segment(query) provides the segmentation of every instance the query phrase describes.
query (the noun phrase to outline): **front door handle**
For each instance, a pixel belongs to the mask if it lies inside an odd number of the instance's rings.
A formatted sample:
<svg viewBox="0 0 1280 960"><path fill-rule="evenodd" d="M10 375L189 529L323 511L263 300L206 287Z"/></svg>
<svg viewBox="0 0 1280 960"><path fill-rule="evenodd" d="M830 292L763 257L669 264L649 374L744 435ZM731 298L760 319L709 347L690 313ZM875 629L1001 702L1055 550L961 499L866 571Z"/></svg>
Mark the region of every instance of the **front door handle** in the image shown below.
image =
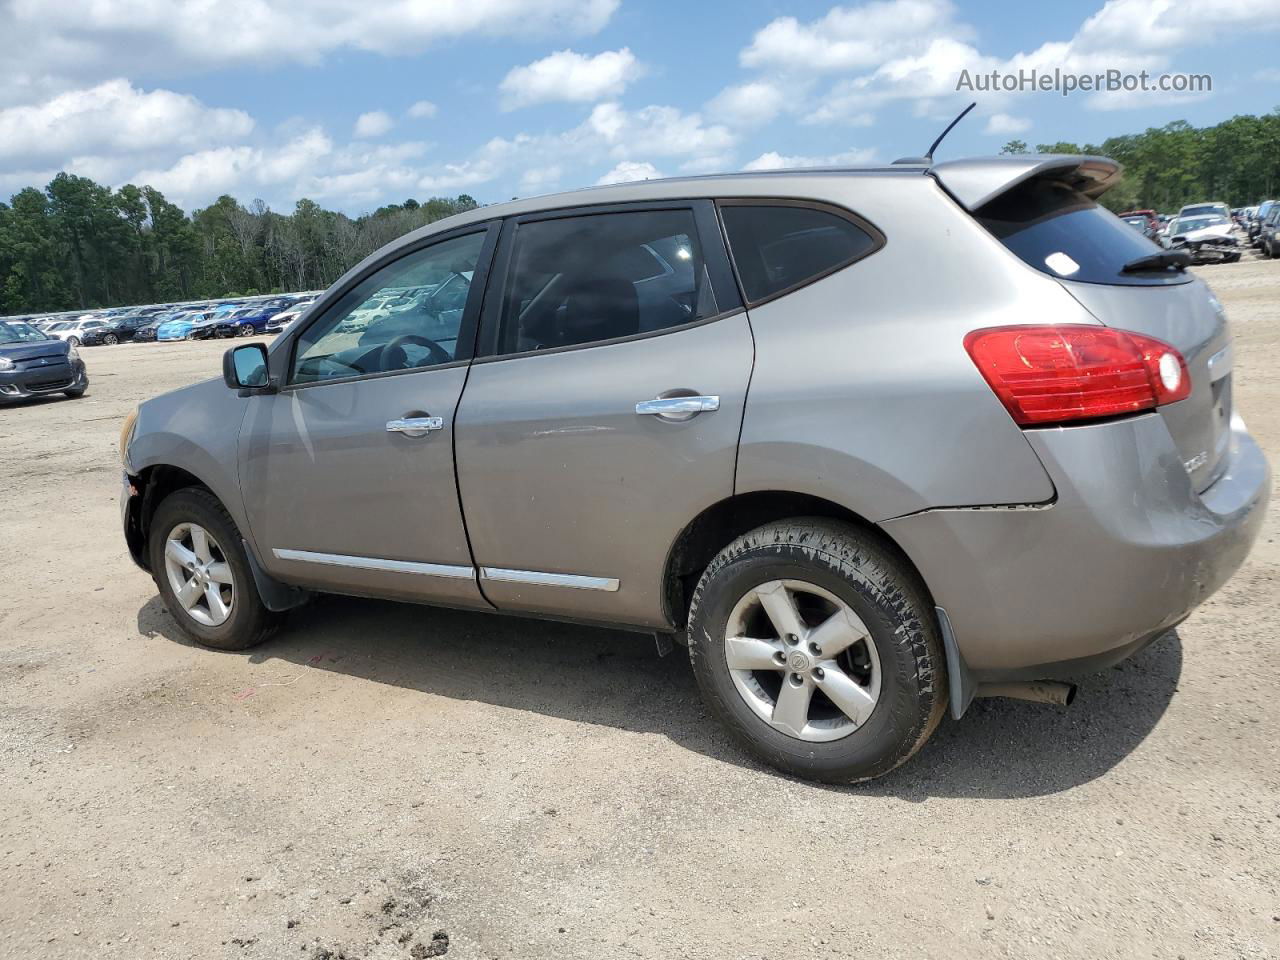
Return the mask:
<svg viewBox="0 0 1280 960"><path fill-rule="evenodd" d="M433 416L435 417L410 417L391 420L386 423L386 432L401 433L409 437L421 437L443 428L443 417Z"/></svg>
<svg viewBox="0 0 1280 960"><path fill-rule="evenodd" d="M720 401L719 396L678 396L666 398L658 398L637 403L634 411L640 415L654 415L670 421L680 421L687 420L703 412L712 412L719 409Z"/></svg>

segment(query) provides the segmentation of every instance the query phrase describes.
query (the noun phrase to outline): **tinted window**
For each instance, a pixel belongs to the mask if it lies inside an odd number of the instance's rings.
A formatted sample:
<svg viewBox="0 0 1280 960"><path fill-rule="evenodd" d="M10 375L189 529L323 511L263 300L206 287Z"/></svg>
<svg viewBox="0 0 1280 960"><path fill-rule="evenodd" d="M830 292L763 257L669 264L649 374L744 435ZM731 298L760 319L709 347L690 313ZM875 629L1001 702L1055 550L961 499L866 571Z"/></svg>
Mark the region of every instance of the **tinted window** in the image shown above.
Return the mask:
<svg viewBox="0 0 1280 960"><path fill-rule="evenodd" d="M486 236L483 232L450 239L411 253L367 277L348 292L297 339L290 382L303 383L425 367L453 361L457 357L458 336L474 270Z"/></svg>
<svg viewBox="0 0 1280 960"><path fill-rule="evenodd" d="M726 204L720 209L742 286L749 302L756 302L846 265L873 251L878 240L847 219L827 211L800 206Z"/></svg>
<svg viewBox="0 0 1280 960"><path fill-rule="evenodd" d="M708 317L718 312L700 248L691 210L676 210L591 215L525 223L518 227L509 285L503 306L501 351L508 353L584 344L660 330Z"/></svg>
<svg viewBox="0 0 1280 960"><path fill-rule="evenodd" d="M1062 184L1035 179L1006 192L977 211L976 218L1013 253L1033 267L1052 276L1084 282L1126 285L1146 285L1189 282L1192 275L1163 268L1127 274L1121 271L1128 262L1157 253L1161 248L1086 196Z"/></svg>
<svg viewBox="0 0 1280 960"><path fill-rule="evenodd" d="M25 342L42 341L49 339L38 329L25 322L6 322L0 321L0 344L9 344Z"/></svg>

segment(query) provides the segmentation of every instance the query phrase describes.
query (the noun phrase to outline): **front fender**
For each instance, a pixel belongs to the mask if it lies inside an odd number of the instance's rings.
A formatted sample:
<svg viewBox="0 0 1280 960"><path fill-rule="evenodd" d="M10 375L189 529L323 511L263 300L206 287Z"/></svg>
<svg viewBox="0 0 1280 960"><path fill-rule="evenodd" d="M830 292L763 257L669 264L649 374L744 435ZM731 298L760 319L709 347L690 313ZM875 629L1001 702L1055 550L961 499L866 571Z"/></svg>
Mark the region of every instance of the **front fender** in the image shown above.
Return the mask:
<svg viewBox="0 0 1280 960"><path fill-rule="evenodd" d="M245 538L253 543L238 479L238 438L248 403L218 379L194 384L144 402L139 409L138 418L128 450L128 470L136 476L151 468L162 466L179 468L197 478L220 500Z"/></svg>

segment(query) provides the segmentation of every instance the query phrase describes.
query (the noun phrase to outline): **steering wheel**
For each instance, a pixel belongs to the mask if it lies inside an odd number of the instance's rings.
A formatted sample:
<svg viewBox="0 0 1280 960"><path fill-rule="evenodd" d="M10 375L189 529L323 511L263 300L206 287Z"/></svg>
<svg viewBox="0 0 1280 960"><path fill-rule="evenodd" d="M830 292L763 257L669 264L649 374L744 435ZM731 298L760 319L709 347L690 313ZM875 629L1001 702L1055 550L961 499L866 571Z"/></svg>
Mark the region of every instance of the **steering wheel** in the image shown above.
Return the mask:
<svg viewBox="0 0 1280 960"><path fill-rule="evenodd" d="M405 344L413 343L425 347L432 362L437 364L453 362L453 358L444 348L434 341L424 336L413 334L406 334L395 337L379 351L379 370L386 371L406 368L408 358L403 348Z"/></svg>

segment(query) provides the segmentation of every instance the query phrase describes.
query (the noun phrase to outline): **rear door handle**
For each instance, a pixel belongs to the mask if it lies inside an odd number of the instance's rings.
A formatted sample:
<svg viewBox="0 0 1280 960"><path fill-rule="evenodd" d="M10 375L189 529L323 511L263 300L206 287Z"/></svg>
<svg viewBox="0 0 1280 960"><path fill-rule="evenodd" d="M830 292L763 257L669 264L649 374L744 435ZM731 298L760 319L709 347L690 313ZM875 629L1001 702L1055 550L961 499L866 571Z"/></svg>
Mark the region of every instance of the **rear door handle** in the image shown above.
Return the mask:
<svg viewBox="0 0 1280 960"><path fill-rule="evenodd" d="M635 407L635 412L640 415L654 415L667 420L676 421L687 420L703 412L713 412L719 409L720 401L719 396L676 396L678 397L660 398L638 402Z"/></svg>
<svg viewBox="0 0 1280 960"><path fill-rule="evenodd" d="M443 417L433 416L435 417L410 417L391 420L386 423L386 432L401 433L409 437L421 437L443 428Z"/></svg>

